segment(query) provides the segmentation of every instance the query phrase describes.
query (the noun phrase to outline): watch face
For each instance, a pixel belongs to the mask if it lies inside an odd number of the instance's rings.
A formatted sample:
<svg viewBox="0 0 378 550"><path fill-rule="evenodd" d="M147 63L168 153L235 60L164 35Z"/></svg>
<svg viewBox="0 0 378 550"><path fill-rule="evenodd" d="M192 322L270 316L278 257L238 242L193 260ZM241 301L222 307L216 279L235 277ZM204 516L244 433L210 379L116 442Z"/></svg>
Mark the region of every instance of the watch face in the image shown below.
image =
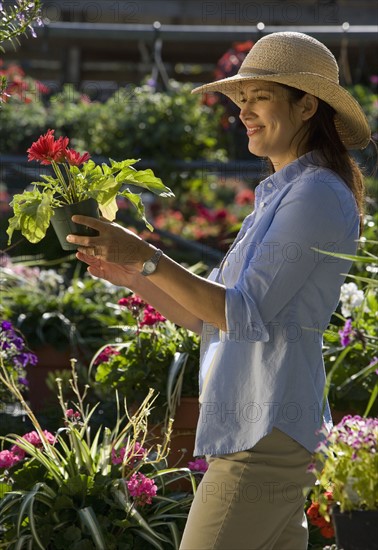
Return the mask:
<svg viewBox="0 0 378 550"><path fill-rule="evenodd" d="M150 274L154 272L156 269L156 265L153 261L149 260L145 262L143 271L146 273Z"/></svg>

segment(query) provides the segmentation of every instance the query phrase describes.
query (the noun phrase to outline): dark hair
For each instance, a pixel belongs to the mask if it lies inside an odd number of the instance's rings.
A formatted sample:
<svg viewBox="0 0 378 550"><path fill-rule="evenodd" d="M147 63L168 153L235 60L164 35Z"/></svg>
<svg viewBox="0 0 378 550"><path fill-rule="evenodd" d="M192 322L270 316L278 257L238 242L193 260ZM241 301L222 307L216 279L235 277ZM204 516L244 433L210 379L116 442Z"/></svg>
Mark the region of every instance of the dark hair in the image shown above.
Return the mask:
<svg viewBox="0 0 378 550"><path fill-rule="evenodd" d="M301 146L305 148L300 154L316 149L320 151L324 165L340 176L351 190L355 198L360 216L360 233L362 232L363 226L365 199L365 190L364 177L358 165L350 155L342 142L336 129L334 120L336 112L332 107L322 100L318 99L319 102L317 111L314 116L309 119L304 130L304 135L298 147L298 153ZM294 103L298 102L307 92L283 85L289 92L289 102ZM268 164L271 171L275 171L272 164L269 160Z"/></svg>

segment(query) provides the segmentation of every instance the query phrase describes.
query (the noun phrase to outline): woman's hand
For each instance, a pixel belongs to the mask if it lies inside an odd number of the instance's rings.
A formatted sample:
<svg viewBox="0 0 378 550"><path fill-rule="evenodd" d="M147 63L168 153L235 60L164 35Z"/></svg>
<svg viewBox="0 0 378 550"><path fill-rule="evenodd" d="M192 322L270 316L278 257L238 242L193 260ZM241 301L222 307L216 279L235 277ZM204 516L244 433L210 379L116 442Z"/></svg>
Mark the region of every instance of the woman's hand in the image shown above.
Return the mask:
<svg viewBox="0 0 378 550"><path fill-rule="evenodd" d="M167 311L167 317L177 323L199 332L203 321L210 323L222 330L226 330L225 307L225 286L208 281L194 274L165 255L160 259L158 268L150 277L145 277L141 274L144 262L152 257L157 248L149 244L133 233L115 223L84 216L73 216L73 222L85 225L98 231L100 235L92 237L69 235L67 241L78 245L77 257L89 265L88 269L91 274L105 279L118 286L125 286L143 296L163 314Z"/></svg>
<svg viewBox="0 0 378 550"><path fill-rule="evenodd" d="M115 223L90 217L77 215L72 218L75 223L90 227L98 231L99 235L94 237L71 235L67 236L67 241L78 245L77 258L89 265L88 270L92 275L103 278L116 285L133 288L135 281L140 275L144 262L153 255L154 248L132 232Z"/></svg>

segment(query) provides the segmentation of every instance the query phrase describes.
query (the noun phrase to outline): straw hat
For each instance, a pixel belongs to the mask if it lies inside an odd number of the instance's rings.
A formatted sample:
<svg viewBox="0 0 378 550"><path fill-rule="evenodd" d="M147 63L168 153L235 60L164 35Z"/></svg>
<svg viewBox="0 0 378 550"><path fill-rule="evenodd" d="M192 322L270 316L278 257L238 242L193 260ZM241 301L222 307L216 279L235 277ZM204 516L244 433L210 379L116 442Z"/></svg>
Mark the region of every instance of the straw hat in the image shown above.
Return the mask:
<svg viewBox="0 0 378 550"><path fill-rule="evenodd" d="M344 145L349 149L363 149L368 145L371 133L367 119L360 105L346 90L339 85L339 73L336 59L326 46L312 37L302 33L294 32L278 32L265 36L257 41L246 57L236 75L195 88L192 93L209 92L220 92L224 94L241 107L239 82L255 80L264 80L284 84L307 92L323 100L334 108L336 112L335 119L336 128Z"/></svg>

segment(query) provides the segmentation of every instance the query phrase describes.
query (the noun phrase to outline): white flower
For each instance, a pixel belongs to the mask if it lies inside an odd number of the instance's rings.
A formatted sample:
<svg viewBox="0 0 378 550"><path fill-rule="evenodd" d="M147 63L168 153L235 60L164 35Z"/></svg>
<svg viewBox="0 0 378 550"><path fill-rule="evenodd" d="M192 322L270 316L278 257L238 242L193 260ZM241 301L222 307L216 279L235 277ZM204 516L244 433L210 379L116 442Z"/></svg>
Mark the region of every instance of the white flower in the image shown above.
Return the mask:
<svg viewBox="0 0 378 550"><path fill-rule="evenodd" d="M351 317L354 310L359 307L362 303L364 299L364 295L363 291L358 289L357 285L353 282L349 283L344 283L341 287L340 299L341 303L341 312L344 317Z"/></svg>
<svg viewBox="0 0 378 550"><path fill-rule="evenodd" d="M64 278L60 275L54 270L53 269L49 269L47 270L41 270L40 273L39 278L39 282L43 284L42 285L50 287L51 289L55 289L60 285L64 283Z"/></svg>

